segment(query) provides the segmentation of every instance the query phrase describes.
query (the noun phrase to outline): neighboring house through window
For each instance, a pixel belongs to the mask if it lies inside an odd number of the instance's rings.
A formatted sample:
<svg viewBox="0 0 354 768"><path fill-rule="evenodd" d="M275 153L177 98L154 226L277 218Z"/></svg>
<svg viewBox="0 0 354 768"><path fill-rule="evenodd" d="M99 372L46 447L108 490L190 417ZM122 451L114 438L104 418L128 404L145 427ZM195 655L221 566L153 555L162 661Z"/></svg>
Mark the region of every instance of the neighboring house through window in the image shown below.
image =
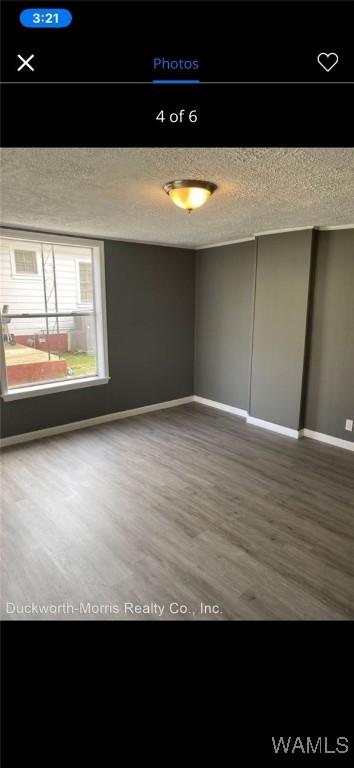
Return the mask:
<svg viewBox="0 0 354 768"><path fill-rule="evenodd" d="M9 400L102 383L109 381L107 348L104 267L104 247L101 241L5 229L0 229L0 257L1 279L0 293L1 331L0 350L2 363L1 391L4 399Z"/></svg>

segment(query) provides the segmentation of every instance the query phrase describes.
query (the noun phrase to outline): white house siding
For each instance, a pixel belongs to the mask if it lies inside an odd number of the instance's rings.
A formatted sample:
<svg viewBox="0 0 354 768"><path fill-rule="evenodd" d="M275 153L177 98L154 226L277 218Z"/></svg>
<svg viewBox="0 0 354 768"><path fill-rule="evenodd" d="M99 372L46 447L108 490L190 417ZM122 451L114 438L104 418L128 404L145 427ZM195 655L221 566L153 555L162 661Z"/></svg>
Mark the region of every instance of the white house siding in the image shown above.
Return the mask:
<svg viewBox="0 0 354 768"><path fill-rule="evenodd" d="M9 305L9 314L26 313L41 313L45 311L42 266L39 258L39 273L35 275L14 275L10 251L15 248L28 248L32 250L37 247L40 253L40 244L13 241L2 239L0 243L0 306ZM92 305L80 304L77 261L91 262L91 249L82 247L61 245L55 245L55 257L58 303L58 312L64 312L92 310ZM44 319L14 319L9 326L9 331L15 335L29 335L46 331L46 324ZM60 318L59 323L59 332L67 332L73 325L72 318ZM56 321L52 317L49 321L50 332L56 333ZM54 312L54 306L51 302L49 310Z"/></svg>

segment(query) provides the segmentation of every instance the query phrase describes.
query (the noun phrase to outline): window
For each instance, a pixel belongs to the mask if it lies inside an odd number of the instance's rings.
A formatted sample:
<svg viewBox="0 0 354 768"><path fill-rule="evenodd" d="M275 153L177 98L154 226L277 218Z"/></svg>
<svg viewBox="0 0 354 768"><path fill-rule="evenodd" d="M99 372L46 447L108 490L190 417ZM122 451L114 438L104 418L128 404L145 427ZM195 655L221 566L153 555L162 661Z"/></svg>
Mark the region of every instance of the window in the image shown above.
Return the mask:
<svg viewBox="0 0 354 768"><path fill-rule="evenodd" d="M90 262L85 262L81 261L78 262L79 278L79 302L82 304L88 304L92 303L93 299L92 286L92 266Z"/></svg>
<svg viewBox="0 0 354 768"><path fill-rule="evenodd" d="M15 249L14 254L15 270L17 274L21 273L38 274L37 259L37 252L34 250Z"/></svg>
<svg viewBox="0 0 354 768"><path fill-rule="evenodd" d="M89 240L0 229L0 253L1 283L0 287L2 376L1 385L3 399L8 400L108 382L104 276L104 261L103 242Z"/></svg>
<svg viewBox="0 0 354 768"><path fill-rule="evenodd" d="M10 258L9 262L12 279L20 281L25 279L34 280L40 280L41 272L41 266L40 251L38 244L19 240L9 241L9 246Z"/></svg>

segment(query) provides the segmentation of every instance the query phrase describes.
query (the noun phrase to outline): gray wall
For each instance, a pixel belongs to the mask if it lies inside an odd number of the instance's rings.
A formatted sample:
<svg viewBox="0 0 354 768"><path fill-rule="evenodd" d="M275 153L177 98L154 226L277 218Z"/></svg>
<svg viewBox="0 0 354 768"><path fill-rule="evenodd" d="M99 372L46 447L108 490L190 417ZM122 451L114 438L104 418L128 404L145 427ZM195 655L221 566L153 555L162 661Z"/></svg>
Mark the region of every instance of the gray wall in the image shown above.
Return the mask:
<svg viewBox="0 0 354 768"><path fill-rule="evenodd" d="M307 314L312 248L312 230L301 231L264 236L257 238L257 258L252 363L250 406L250 414L255 417L288 427L298 429L301 425L301 403L307 320Z"/></svg>
<svg viewBox="0 0 354 768"><path fill-rule="evenodd" d="M190 250L109 241L105 242L105 254L109 363L111 380L109 384L27 399L3 403L1 420L3 437L163 401L193 395L194 313L194 293L195 259L194 252Z"/></svg>
<svg viewBox="0 0 354 768"><path fill-rule="evenodd" d="M196 313L195 336L195 394L240 408L248 410L249 386L255 257L255 241L197 251L196 263Z"/></svg>
<svg viewBox="0 0 354 768"><path fill-rule="evenodd" d="M196 291L195 286L195 254L189 250L105 241L109 357L111 380L109 384L2 404L2 436L7 436L195 394L247 410L249 406L251 339L255 308L250 413L259 418L295 428L304 426L310 429L354 441L354 433L344 431L345 418L354 418L354 230L318 232L312 239L312 286L309 291L311 252L311 231L301 231L258 238L258 260L255 302L254 298L255 242L198 251L196 258ZM195 322L195 387L193 383L194 318Z"/></svg>
<svg viewBox="0 0 354 768"><path fill-rule="evenodd" d="M305 415L305 427L312 430L354 441L354 432L345 431L344 427L346 418L354 419L354 230L318 232L318 244L315 263L315 275L311 327Z"/></svg>

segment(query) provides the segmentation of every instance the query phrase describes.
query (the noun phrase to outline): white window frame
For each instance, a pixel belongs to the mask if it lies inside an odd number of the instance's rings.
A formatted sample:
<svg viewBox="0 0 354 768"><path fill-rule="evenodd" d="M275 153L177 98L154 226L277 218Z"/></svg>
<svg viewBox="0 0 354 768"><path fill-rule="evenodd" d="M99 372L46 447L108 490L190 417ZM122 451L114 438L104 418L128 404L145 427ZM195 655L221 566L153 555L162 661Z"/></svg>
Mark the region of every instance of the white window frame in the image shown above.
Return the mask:
<svg viewBox="0 0 354 768"><path fill-rule="evenodd" d="M96 376L64 381L46 383L8 389L6 368L4 356L4 344L0 339L1 373L1 395L4 401L9 401L59 392L105 384L109 382L107 327L105 280L104 242L96 240L72 236L59 235L54 233L43 233L10 229L0 227L0 237L4 239L37 243L49 243L55 245L63 245L88 247L92 249L93 297L93 304L96 322L97 372ZM22 278L25 274L17 275ZM11 243L10 249L14 247Z"/></svg>
<svg viewBox="0 0 354 768"><path fill-rule="evenodd" d="M32 248L28 248L29 242L25 241L22 246L21 240L17 240L19 241L14 245L12 242L10 249L11 267L11 274L12 278L21 280L25 279L36 280L42 280L41 267L41 262L40 260L41 256L40 252L38 248L34 246ZM23 272L17 272L16 267L15 250L30 250L36 252L37 268L37 273Z"/></svg>
<svg viewBox="0 0 354 768"><path fill-rule="evenodd" d="M75 259L76 263L76 269L77 291L77 300L78 306L86 307L91 305L92 302L86 302L82 300L81 294L80 271L80 264L91 264L91 260L86 258Z"/></svg>

